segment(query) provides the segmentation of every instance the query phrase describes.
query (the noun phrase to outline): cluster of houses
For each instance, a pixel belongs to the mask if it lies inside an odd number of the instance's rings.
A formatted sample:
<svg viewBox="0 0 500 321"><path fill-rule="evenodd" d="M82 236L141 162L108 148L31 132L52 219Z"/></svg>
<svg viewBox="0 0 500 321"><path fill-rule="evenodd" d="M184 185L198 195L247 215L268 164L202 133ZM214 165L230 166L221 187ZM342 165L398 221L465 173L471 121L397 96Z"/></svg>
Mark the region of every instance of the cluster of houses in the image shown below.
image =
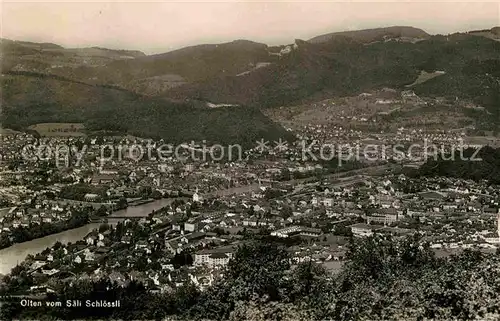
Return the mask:
<svg viewBox="0 0 500 321"><path fill-rule="evenodd" d="M72 206L61 206L61 205L45 201L47 202L38 202L30 206L17 206L0 209L0 233L6 233L10 232L14 229L21 227L27 227L31 225L39 225L43 223L55 223L65 221L71 218L76 208Z"/></svg>

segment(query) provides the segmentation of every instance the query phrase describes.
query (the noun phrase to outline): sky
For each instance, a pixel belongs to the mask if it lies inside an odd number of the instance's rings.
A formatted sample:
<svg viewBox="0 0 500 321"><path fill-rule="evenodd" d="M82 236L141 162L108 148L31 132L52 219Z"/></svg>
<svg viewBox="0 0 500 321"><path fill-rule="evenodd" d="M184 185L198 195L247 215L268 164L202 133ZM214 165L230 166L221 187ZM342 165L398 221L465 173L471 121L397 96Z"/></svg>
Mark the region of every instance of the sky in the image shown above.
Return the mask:
<svg viewBox="0 0 500 321"><path fill-rule="evenodd" d="M32 0L28 2L16 1L0 1L0 8L2 17L0 33L4 38L38 42L52 42L67 47L82 47L97 46L118 49L129 49L140 50L148 54L164 52L195 44L228 42L237 39L247 39L272 45L293 43L294 39L306 40L318 35L331 32L399 25L419 27L431 34L442 34L500 26L500 2L496 0L488 2L462 2L404 1L392 2L362 1L337 2L327 1L316 2L258 1L238 2L234 1L216 2L200 1L192 2L169 1L144 3L123 1L109 2L52 2Z"/></svg>

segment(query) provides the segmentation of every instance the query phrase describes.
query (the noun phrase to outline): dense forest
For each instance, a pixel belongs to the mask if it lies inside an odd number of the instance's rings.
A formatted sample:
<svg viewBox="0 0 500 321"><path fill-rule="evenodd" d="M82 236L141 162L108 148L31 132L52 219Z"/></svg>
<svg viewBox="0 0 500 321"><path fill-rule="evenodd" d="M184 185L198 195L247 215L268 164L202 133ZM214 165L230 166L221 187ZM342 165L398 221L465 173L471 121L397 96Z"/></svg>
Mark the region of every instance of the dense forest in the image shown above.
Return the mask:
<svg viewBox="0 0 500 321"><path fill-rule="evenodd" d="M486 38L463 34L455 34L446 36L437 35L416 43L389 41L391 42L378 41L368 45L351 39L339 37L323 43L312 43L296 40L297 48L286 57L271 66L257 70L244 77L219 77L205 82L188 84L171 89L166 95L178 99L192 97L204 100L243 104L259 107L276 107L285 105L296 104L302 101L323 99L335 96L347 96L385 87L404 89L406 85L412 84L422 70L429 72L444 71L444 75L411 87L419 95L424 96L468 99L488 108L496 116L494 112L499 105L492 100L499 91L498 80L500 76L499 57L500 43Z"/></svg>
<svg viewBox="0 0 500 321"><path fill-rule="evenodd" d="M250 243L240 247L221 279L206 291L200 292L193 286L187 284L168 293L150 293L141 284L134 282L123 288L106 280L96 282L80 281L66 287L58 294L53 294L47 299L63 301L71 299L121 301L121 308L21 308L18 298L5 299L0 316L4 320L15 318L44 320L63 319L128 319L219 320L331 320L426 320L474 319L497 320L500 316L500 299L498 292L500 285L500 260L498 254L487 254L466 250L460 254L445 258L437 258L427 244L417 235L401 239L394 239L388 236L377 235L364 239L352 239L347 254L348 259L340 275L332 276L322 266L312 262L305 262L291 267L288 252L277 243L261 242ZM13 278L23 278L14 274Z"/></svg>
<svg viewBox="0 0 500 321"><path fill-rule="evenodd" d="M429 158L420 168L421 169L411 174L418 176L427 176L431 177L438 176L442 176L459 178L477 180L487 180L493 184L500 184L500 149L496 149L486 146L478 150L475 148L469 148L462 151L458 150L452 156L451 154L444 157Z"/></svg>
<svg viewBox="0 0 500 321"><path fill-rule="evenodd" d="M91 85L57 76L28 72L5 73L1 79L3 109L0 118L4 127L21 130L38 123L64 123L69 122L82 123L89 132L103 130L157 139L163 138L170 143L177 143L206 140L223 144L233 144L238 143L245 146L254 146L256 139L275 140L281 139L288 140L294 136L265 116L257 109L241 107L202 108L191 102L176 102L159 98L144 96L121 89L104 86Z"/></svg>

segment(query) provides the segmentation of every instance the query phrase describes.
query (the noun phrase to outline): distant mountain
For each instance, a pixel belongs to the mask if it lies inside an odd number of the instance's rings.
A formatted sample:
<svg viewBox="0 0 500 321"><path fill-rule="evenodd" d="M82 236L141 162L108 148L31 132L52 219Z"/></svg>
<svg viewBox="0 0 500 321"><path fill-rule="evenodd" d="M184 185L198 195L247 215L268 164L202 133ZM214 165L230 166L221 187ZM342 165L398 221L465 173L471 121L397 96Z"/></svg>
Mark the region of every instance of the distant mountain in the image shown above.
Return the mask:
<svg viewBox="0 0 500 321"><path fill-rule="evenodd" d="M53 43L40 43L25 41L19 41L2 38L0 38L0 44L2 47L3 51L6 50L17 48L23 48L37 50L58 50L65 49L61 46Z"/></svg>
<svg viewBox="0 0 500 321"><path fill-rule="evenodd" d="M83 123L89 131L108 130L144 137L162 138L171 143L189 142L193 140L233 144L238 143L253 147L256 140L263 139L267 140L290 139L290 133L271 121L256 109L232 107L209 109L186 103L178 103L158 98L145 97L125 90L102 86L90 85L56 76L24 72L9 72L1 77L2 97L2 107L1 122L3 127L22 130L33 124L49 122L62 122Z"/></svg>
<svg viewBox="0 0 500 321"><path fill-rule="evenodd" d="M38 43L0 39L0 48L2 55L3 71L15 70L34 71L29 68L38 69L35 71L42 71L38 68L46 68L45 71L49 72L66 67L77 67L81 65L96 66L101 66L115 60L121 60L132 59L145 56L143 52L132 50L119 50L96 47L84 48L67 48L51 43Z"/></svg>
<svg viewBox="0 0 500 321"><path fill-rule="evenodd" d="M426 39L431 36L424 31L418 28L403 26L394 26L392 27L380 28L338 32L330 33L318 36L308 40L308 42L315 43L323 43L341 37L351 39L358 42L365 43L369 43L377 41L386 41L392 39L397 39L411 42Z"/></svg>
<svg viewBox="0 0 500 321"><path fill-rule="evenodd" d="M448 36L434 36L416 43L392 41L367 44L343 37L336 38L320 43L313 43L297 40L292 51L269 66L242 76L221 76L211 80L187 84L169 90L164 95L171 98L182 99L194 98L217 103L244 104L257 107L273 107L323 99L328 97L354 95L362 92L389 87L402 90L415 81L422 72L444 71L443 75L411 87L418 95L428 96L469 99L494 111L500 108L492 104L489 97L498 90L492 77L500 77L500 55L500 43L484 37L478 37L465 34L456 34Z"/></svg>
<svg viewBox="0 0 500 321"><path fill-rule="evenodd" d="M111 84L147 95L157 95L171 88L184 84L199 81L206 81L222 75L228 75L233 76L253 69L258 63L268 63L279 58L270 54L267 45L245 40L237 40L230 43L197 45L161 54L146 56L142 52L109 50L101 48L65 49L61 47L50 49L41 49L41 45L26 46L19 42L13 42L8 40L2 42L2 59L4 71L26 71L53 74L92 84Z"/></svg>
<svg viewBox="0 0 500 321"><path fill-rule="evenodd" d="M142 92L148 94L157 94L165 90L182 84L200 81L207 81L222 75L233 76L252 69L260 62L268 62L278 59L269 55L268 46L264 44L243 40L237 40L232 42L220 44L208 44L189 47L161 54L147 56L127 61L116 61L106 66L106 68L97 70L98 77L107 83L113 83L132 90L137 90L138 85L137 80L141 79Z"/></svg>
<svg viewBox="0 0 500 321"><path fill-rule="evenodd" d="M272 136L283 131L261 114L257 109L290 105L319 100L337 96L347 96L388 87L402 90L413 84L411 88L417 95L466 99L486 108L492 115L491 120L500 123L500 108L497 95L500 91L495 79L500 79L500 42L491 39L500 32L498 27L487 31L430 36L422 30L410 27L391 27L334 33L316 37L308 41L297 40L292 44L274 47L246 40L237 40L229 43L198 45L161 54L148 56L136 51L104 49L100 48L66 49L54 44L40 44L7 40L1 42L2 83L6 104L2 116L6 124L19 128L38 122L57 121L85 122L89 128L116 128L139 133L172 137L176 139L207 136L215 140L239 138L249 141L264 132ZM439 72L440 76L421 82L415 82L423 73ZM207 106L244 105L240 108L232 106L213 108ZM136 115L141 115L151 123L143 123ZM238 128L230 124L236 120L241 121ZM249 106L257 110L245 111ZM258 129L252 128L252 121Z"/></svg>
<svg viewBox="0 0 500 321"><path fill-rule="evenodd" d="M188 47L173 51L161 54L153 55L127 62L123 62L112 64L120 67L117 69L133 72L139 68L148 76L155 76L170 73L178 74L191 82L193 81L206 80L219 75L236 75L249 69L258 62L263 61L268 61L270 57L267 50L268 46L263 44L245 40L237 40L232 42L220 44L207 44Z"/></svg>
<svg viewBox="0 0 500 321"><path fill-rule="evenodd" d="M485 37L488 38L495 40L500 41L500 27L493 27L495 28L482 30L469 31L468 34L472 35Z"/></svg>
<svg viewBox="0 0 500 321"><path fill-rule="evenodd" d="M64 48L58 45L49 43L35 43L31 42L15 41L7 39L0 39L0 61L2 68L2 72L16 71L31 72L56 75L90 83L98 83L97 78L95 76L95 70L105 66L113 61L134 59L140 57L145 56L145 54L139 51L129 50L117 50L97 47L85 48Z"/></svg>

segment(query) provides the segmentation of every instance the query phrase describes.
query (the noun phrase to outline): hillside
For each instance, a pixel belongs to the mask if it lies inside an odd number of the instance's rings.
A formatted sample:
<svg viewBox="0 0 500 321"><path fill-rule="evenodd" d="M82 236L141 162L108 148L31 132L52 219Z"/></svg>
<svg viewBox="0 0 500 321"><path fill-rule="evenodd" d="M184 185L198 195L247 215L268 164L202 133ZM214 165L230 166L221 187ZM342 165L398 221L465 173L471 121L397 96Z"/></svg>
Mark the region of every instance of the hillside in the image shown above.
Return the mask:
<svg viewBox="0 0 500 321"><path fill-rule="evenodd" d="M55 52L55 56L63 57L66 54L73 54L79 56L94 57L106 57L112 59L127 59L145 56L143 52L135 50L118 50L99 47L77 48L65 48L57 44L51 43L39 43L23 41L19 41L2 38L0 38L0 46L4 55L13 54L23 55L34 54L38 55L41 59L46 53L48 57Z"/></svg>
<svg viewBox="0 0 500 321"><path fill-rule="evenodd" d="M161 54L142 57L137 59L126 61L116 61L106 66L106 69L99 69L97 77L105 83L114 83L131 90L149 94L157 94L169 89L183 84L201 81L209 81L216 77L223 76L234 76L251 69L260 62L270 62L273 58L269 55L267 45L244 40L237 40L232 42L220 44L208 44L189 47ZM141 80L139 86L137 79Z"/></svg>
<svg viewBox="0 0 500 321"><path fill-rule="evenodd" d="M412 27L402 26L391 26L393 27L380 28L338 32L330 33L314 37L308 40L308 42L315 43L323 43L338 38L347 38L362 43L369 43L377 41L382 41L392 39L397 39L411 42L425 39L431 36L421 29Z"/></svg>
<svg viewBox="0 0 500 321"><path fill-rule="evenodd" d="M98 47L84 48L65 48L59 45L50 43L37 43L20 41L16 41L0 38L0 47L2 67L2 71L33 71L64 75L66 69L70 69L84 67L92 67L103 66L115 60L127 60L145 56L143 52L132 50L116 50Z"/></svg>
<svg viewBox="0 0 500 321"><path fill-rule="evenodd" d="M417 43L395 42L379 42L366 45L344 38L334 39L324 43L313 43L297 40L294 50L271 65L240 77L229 76L219 77L210 81L191 83L171 89L164 96L180 99L196 97L197 99L220 103L246 104L257 107L273 107L319 100L337 96L356 95L363 92L388 87L402 90L417 80L423 71L428 72L440 71L445 72L441 76L413 85L412 89L418 94L424 96L455 98L470 100L493 111L498 109L491 97L498 91L491 77L499 77L500 53L500 43L486 38L460 34L449 36L435 36Z"/></svg>
<svg viewBox="0 0 500 321"><path fill-rule="evenodd" d="M392 27L330 34L316 37L308 41L296 40L294 44L270 47L264 44L243 40L220 44L208 44L189 47L162 54L147 56L139 52L98 48L66 49L54 44L41 44L3 40L1 61L6 80L13 83L5 92L8 112L2 116L8 123L18 128L41 121L52 122L62 118L68 121L97 123L100 128L110 127L143 132L148 128L167 136L171 134L160 124L165 120L155 117L151 126L143 126L134 118L111 121L115 116L99 121L100 116L123 109L127 113L132 110L144 111L139 106L146 104L152 113L166 113L165 119L177 119L178 115L162 109L165 103L178 109L193 121L200 112L221 116L221 122L230 121L226 114L236 115L244 110L226 108L216 111L197 110L207 102L217 105L229 104L252 107L256 109L313 103L334 97L348 97L389 87L400 91L410 88L421 97L445 98L450 101L459 100L486 108L489 118L482 117L478 122L500 124L499 92L500 66L500 43L476 32L431 36L419 29L408 27ZM193 128L170 124L173 137L187 129L189 137L200 137ZM267 128L266 118L259 113L242 115L242 119L254 117ZM227 137L207 126L208 135L221 139ZM250 137L260 130L247 125ZM422 75L439 73L439 77L421 79ZM236 138L243 129L231 129ZM57 76L62 78L42 78L40 74ZM30 72L39 76L23 79ZM205 128L200 122L194 121L199 128ZM215 118L213 124L224 125ZM489 33L499 33L494 27ZM171 103L179 100L182 104ZM45 96L51 97L47 103Z"/></svg>
<svg viewBox="0 0 500 321"><path fill-rule="evenodd" d="M3 91L1 120L4 128L24 129L33 124L48 122L62 122L83 123L88 130L112 130L143 137L163 138L168 142L176 143L205 139L210 142L247 144L253 146L255 140L262 138L271 140L280 137L286 138L291 135L267 118L259 110L242 108L232 108L202 109L191 104L173 102L157 98L149 98L120 89L102 86L94 86L60 77L22 72L3 74L1 81Z"/></svg>
<svg viewBox="0 0 500 321"><path fill-rule="evenodd" d="M434 159L430 158L416 171L411 175L432 177L441 176L475 180L477 181L486 180L493 184L500 184L500 149L495 149L487 146L482 148L476 153L476 149L472 148L464 150L461 157L460 152L455 152L450 159L445 160L441 158Z"/></svg>
<svg viewBox="0 0 500 321"><path fill-rule="evenodd" d="M197 45L161 54L147 56L141 53L94 48L78 49L66 49L53 44L35 44L3 40L2 45L3 71L13 70L52 74L91 84L118 86L134 92L151 96L162 96L177 99L199 99L221 104L228 103L253 105L258 107L277 106L327 98L337 95L350 95L384 87L401 88L414 82L422 72L444 71L446 75L411 88L420 94L471 99L478 104L484 104L485 93L477 93L485 88L479 84L488 81L485 76L477 73L471 65L494 70L499 59L500 43L482 35L487 31L477 31L446 36L430 36L420 29L409 27L390 27L325 34L306 41L298 40L292 45L270 47L266 45L246 40L237 40L229 43ZM492 28L487 34L496 34L499 30Z"/></svg>
<svg viewBox="0 0 500 321"><path fill-rule="evenodd" d="M494 28L482 30L479 30L469 31L468 34L478 36L480 36L492 39L498 41L500 41L500 27L494 27Z"/></svg>
<svg viewBox="0 0 500 321"><path fill-rule="evenodd" d="M113 84L143 94L154 95L174 87L190 82L209 80L220 75L236 75L254 68L259 63L278 59L269 54L267 45L244 40L237 40L230 43L197 45L161 54L147 56L140 52L111 50L101 48L65 49L61 47L48 49L42 44L27 46L23 43L4 40L2 44L3 55L2 59L4 71L27 71L52 74L93 84Z"/></svg>
<svg viewBox="0 0 500 321"><path fill-rule="evenodd" d="M167 94L177 98L190 96L217 102L249 104L259 107L269 107L285 105L302 99L325 95L343 95L361 90L366 87L386 86L395 83L402 85L408 83L413 77L413 71L407 66L400 64L397 60L391 58L398 53L404 56L404 52L389 51L383 48L373 48L375 52L369 55L364 53L365 48L359 44L340 39L324 44L311 44L297 39L295 49L276 63L270 66L240 77L220 77L210 82L192 84L176 88ZM352 60L360 60L357 64L353 64ZM383 64L376 60L383 59Z"/></svg>
<svg viewBox="0 0 500 321"><path fill-rule="evenodd" d="M124 63L117 63L114 65L128 65L123 67L133 68L141 67L151 74L161 74L167 72L176 72L182 76L192 81L207 79L222 73L229 75L234 75L248 70L250 65L254 64L259 61L267 61L269 57L267 45L245 40L237 40L232 42L220 44L208 44L192 46L169 52L160 54L147 56L136 60Z"/></svg>

